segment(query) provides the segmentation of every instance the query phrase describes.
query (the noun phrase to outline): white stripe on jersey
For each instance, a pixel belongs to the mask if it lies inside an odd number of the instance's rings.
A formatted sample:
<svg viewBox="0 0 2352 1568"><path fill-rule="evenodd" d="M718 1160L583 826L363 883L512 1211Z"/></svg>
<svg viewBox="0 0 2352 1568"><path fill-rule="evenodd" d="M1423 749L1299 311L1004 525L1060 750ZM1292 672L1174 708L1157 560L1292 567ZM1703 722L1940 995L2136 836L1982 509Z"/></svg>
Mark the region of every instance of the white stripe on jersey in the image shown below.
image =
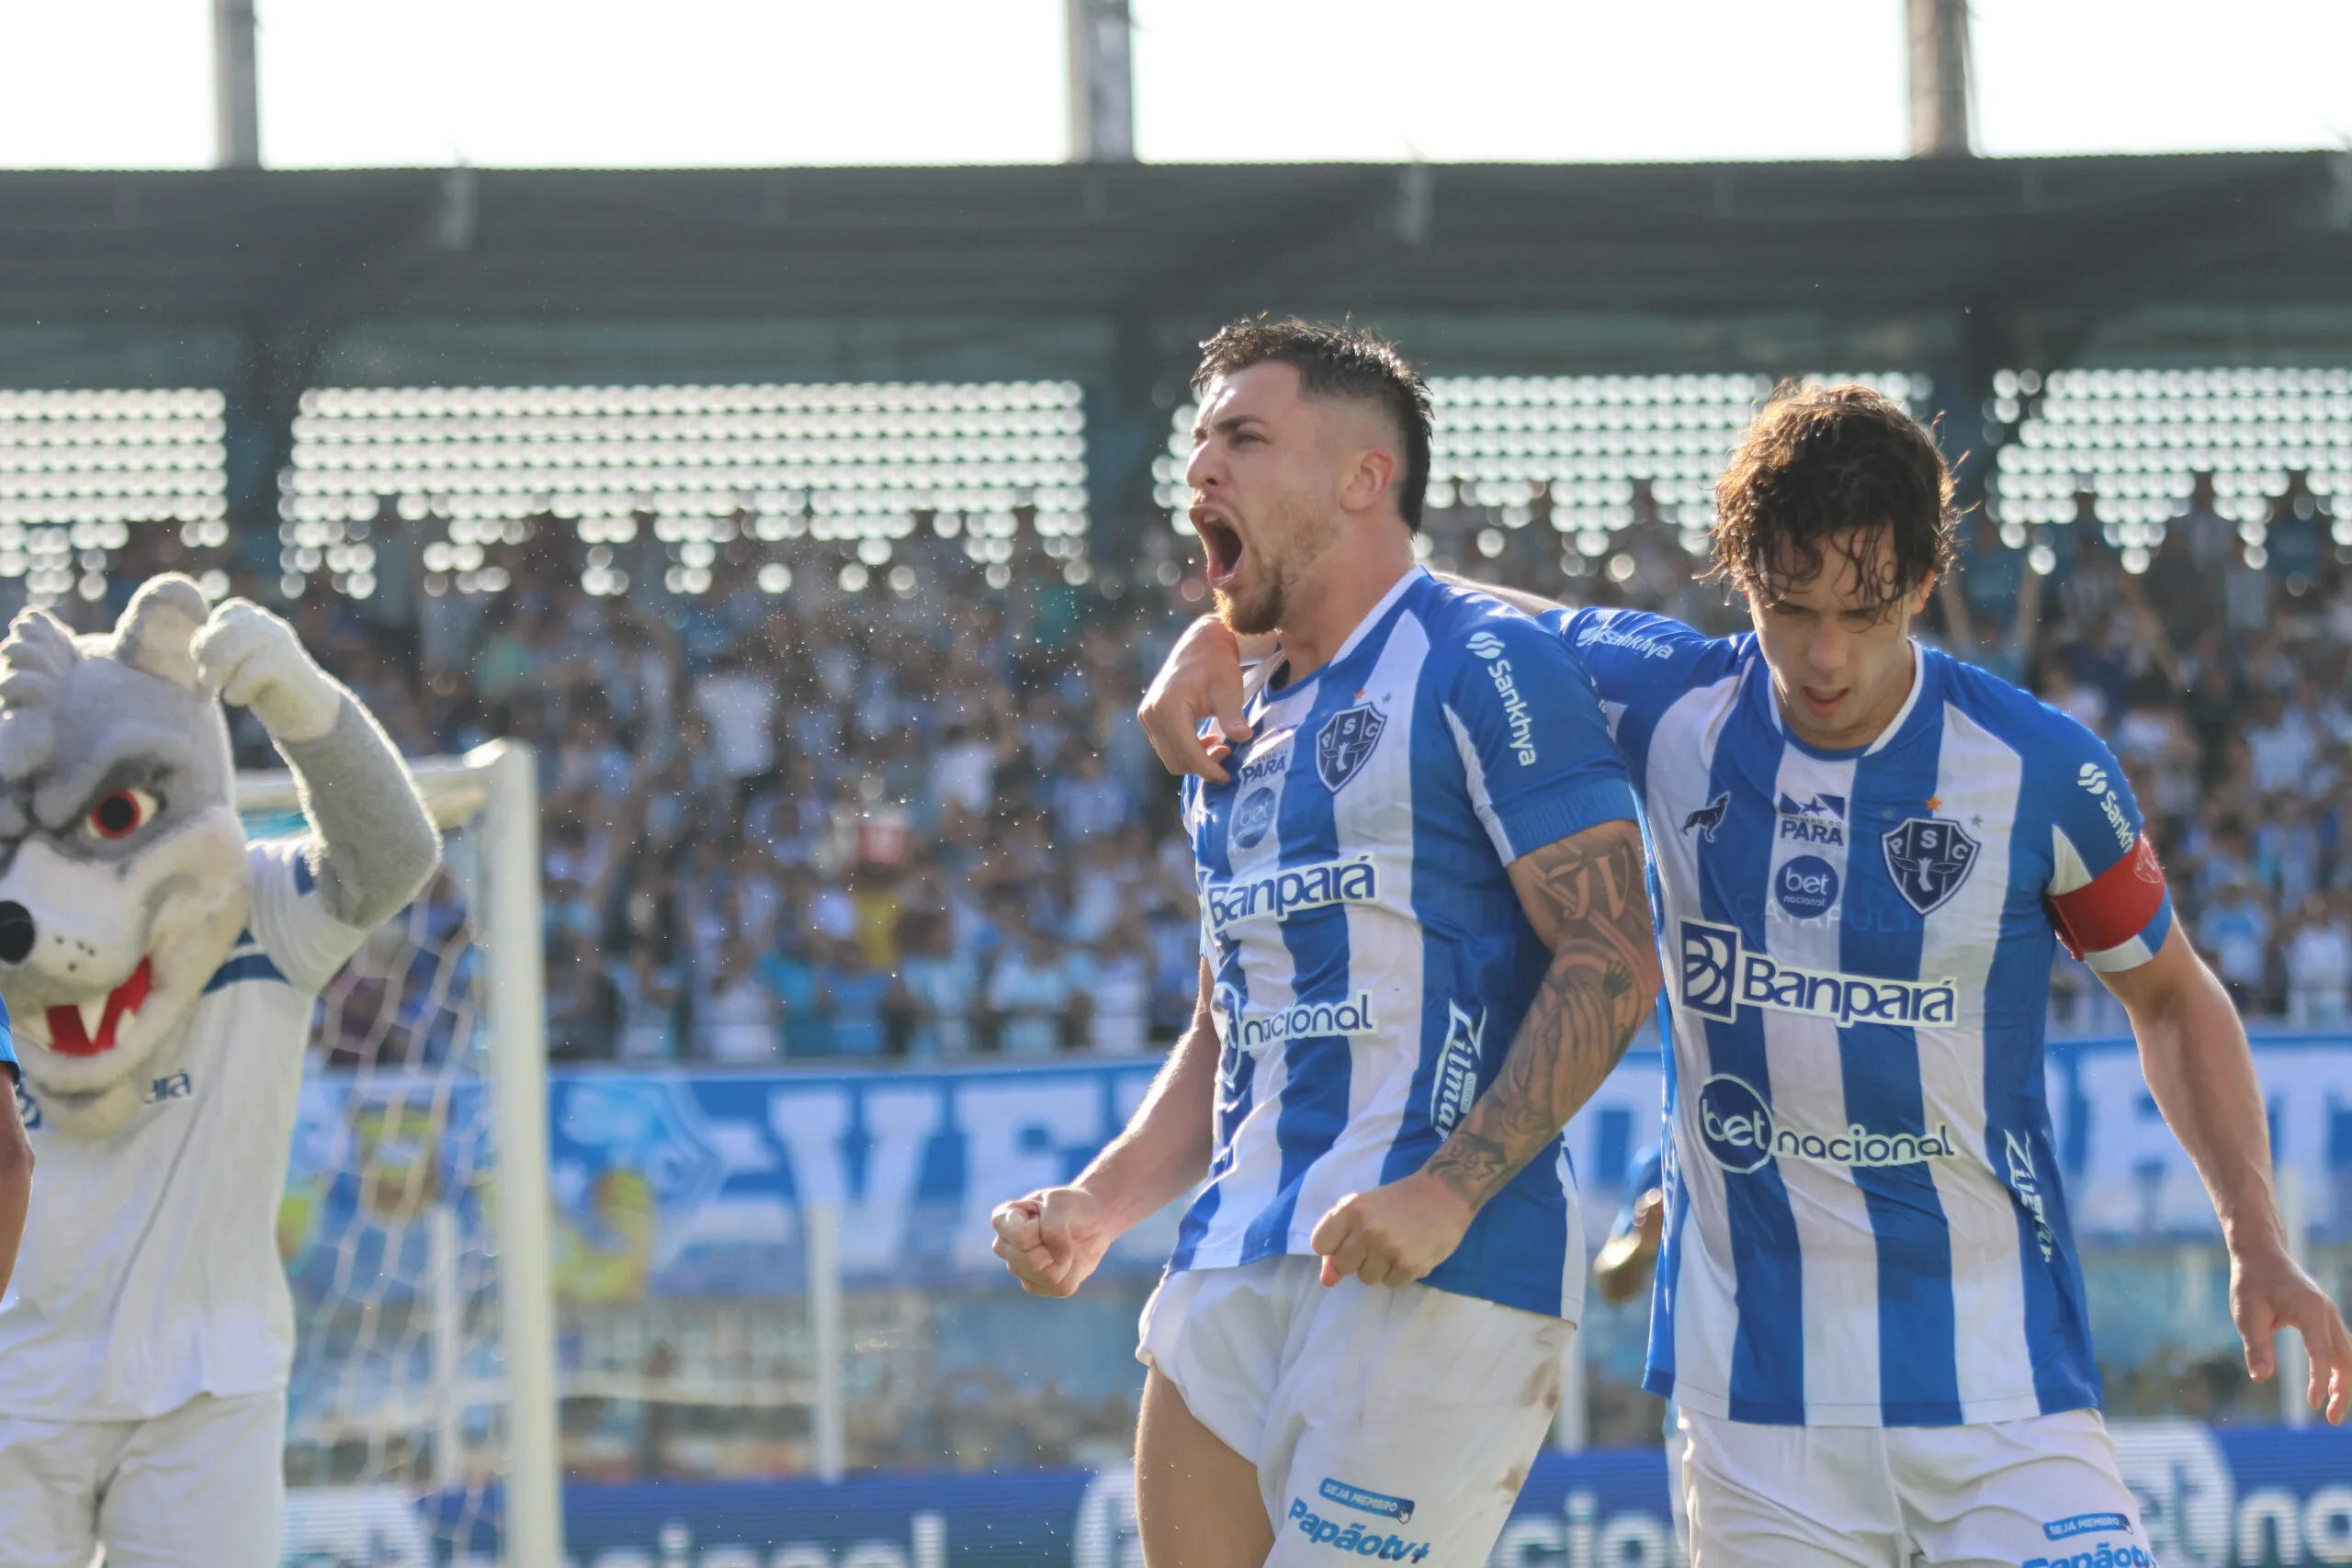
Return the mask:
<svg viewBox="0 0 2352 1568"><path fill-rule="evenodd" d="M1241 1261L1248 1226L1272 1202L1281 1187L1282 1168L1278 1122L1289 1073L1288 1055L1279 1040L1254 1054L1249 1112L1233 1134L1229 1165L1221 1179L1218 1207L1194 1255L1195 1267L1232 1266ZM1311 682L1273 698L1253 716L1252 733L1276 742L1271 749L1261 739L1247 753L1252 759L1312 741L1297 735L1282 741L1283 731L1293 729L1314 701ZM1228 836L1227 852L1236 880L1273 871L1282 862L1281 802L1291 775L1287 767L1276 769L1267 781L1275 793L1272 824L1256 845L1245 847ZM1246 1011L1252 1016L1271 1016L1296 999L1288 965L1250 964ZM1238 1021L1229 1021L1219 1008L1216 1021L1223 1035Z"/></svg>
<svg viewBox="0 0 2352 1568"><path fill-rule="evenodd" d="M1847 1168L1808 1160L1782 1159L1777 1162L1801 1249L1804 1394L1808 1410L1877 1410L1881 1403L1876 1237L1865 1195ZM1849 821L1838 830L1839 844L1775 833L1764 913L1768 946L1775 959L1820 972L1841 972L1842 891L1849 883L1849 849L1855 833ZM1760 1016L1773 1103L1793 1126L1832 1134L1849 1126L1838 1025L1830 1019L1768 1010ZM1824 795L1852 801L1857 761L1826 761L1790 744L1783 749L1775 785L1777 795L1806 804ZM1827 864L1838 893L1825 914L1798 919L1786 909L1781 883L1792 863L1808 859Z"/></svg>
<svg viewBox="0 0 2352 1568"><path fill-rule="evenodd" d="M2003 1169L2005 1150L1986 1146L1985 1019L1982 1005L1963 1008L1951 1029L1917 1031L1925 1124L1950 1124L1958 1148L1982 1149L1985 1166L1957 1158L1927 1161L1944 1213L1950 1240L1962 1420L1970 1423L2014 1420L2040 1415L2025 1319L2025 1288L2014 1204L2008 1191L1991 1173ZM1964 823L1980 842L1979 859L1990 868L2008 865L2023 766L2015 751L1953 705L1946 704L1937 782L1941 814ZM1981 998L1999 940L2008 878L1978 874L1925 919L1919 975L1957 979L1962 998Z"/></svg>
<svg viewBox="0 0 2352 1568"><path fill-rule="evenodd" d="M1393 1033L1351 1037L1350 1120L1332 1149L1312 1164L1303 1181L1293 1224L1295 1245L1303 1248L1316 1224L1342 1196L1380 1185L1384 1163L1402 1122L1419 1060L1417 1054L1397 1051ZM1333 799L1338 843L1370 846L1384 897L1409 908L1413 899L1411 750L1405 744L1377 749L1354 781ZM1351 986L1382 998L1419 998L1424 989L1421 931L1372 908L1350 905L1346 910ZM1419 620L1408 615L1393 630L1363 689L1378 695L1400 734L1410 734L1415 719L1419 670L1429 652L1428 634Z"/></svg>
<svg viewBox="0 0 2352 1568"><path fill-rule="evenodd" d="M1702 1192L1686 1201L1694 1217L1679 1228L1679 1279L1668 1282L1672 1290L1675 1368L1678 1384L1728 1392L1737 1325L1736 1266L1729 1251L1715 1256L1696 1213L1724 1213L1727 1201L1724 1172L1705 1156L1697 1124L1699 1082L1678 1081L1676 1142L1679 1181ZM1698 835L1683 824L1713 801L1711 772L1724 724L1736 706L1741 679L1734 676L1678 699L1660 717L1651 744L1647 777L1640 781L1649 807L1652 843L1665 908L1699 908ZM1679 983L1670 931L1667 987ZM1691 1077L1692 1068L1677 1066L1680 1079ZM1679 1052L1679 1042L1668 1040L1667 1050Z"/></svg>

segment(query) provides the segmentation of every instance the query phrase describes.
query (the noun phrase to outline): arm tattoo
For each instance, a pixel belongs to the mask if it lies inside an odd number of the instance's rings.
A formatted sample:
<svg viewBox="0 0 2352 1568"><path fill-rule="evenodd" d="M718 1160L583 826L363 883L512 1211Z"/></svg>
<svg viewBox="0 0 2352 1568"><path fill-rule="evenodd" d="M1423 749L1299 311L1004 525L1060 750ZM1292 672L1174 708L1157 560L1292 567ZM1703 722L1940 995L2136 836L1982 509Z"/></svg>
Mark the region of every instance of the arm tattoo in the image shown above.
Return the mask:
<svg viewBox="0 0 2352 1568"><path fill-rule="evenodd" d="M1639 831L1632 822L1605 823L1533 852L1514 867L1523 906L1555 957L1494 1081L1425 1167L1476 1209L1494 1195L1520 1168L1544 1151L1617 1064L1653 1003L1659 981Z"/></svg>

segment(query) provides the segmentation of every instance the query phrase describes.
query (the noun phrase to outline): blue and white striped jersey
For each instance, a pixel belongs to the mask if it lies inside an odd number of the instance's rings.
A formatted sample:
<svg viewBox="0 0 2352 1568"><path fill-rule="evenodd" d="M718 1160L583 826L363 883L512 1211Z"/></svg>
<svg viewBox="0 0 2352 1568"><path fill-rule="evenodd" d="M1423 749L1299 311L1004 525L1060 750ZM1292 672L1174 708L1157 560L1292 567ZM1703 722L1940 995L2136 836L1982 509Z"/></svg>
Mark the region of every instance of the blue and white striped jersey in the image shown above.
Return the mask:
<svg viewBox="0 0 2352 1568"><path fill-rule="evenodd" d="M1667 1055L1669 1205L1645 1386L1706 1416L1777 1424L1924 1426L2000 1421L2098 1404L2100 1392L2043 1092L2043 1027L2050 971L2062 936L2097 968L2119 972L2152 958L2170 929L2171 905L2121 770L2094 734L2015 687L1939 653L1919 649L1911 700L1878 742L1855 751L1824 752L1786 731L1755 638L1713 639L1654 615L1587 609L1546 615L1590 670L1645 805L1673 1040Z"/></svg>
<svg viewBox="0 0 2352 1568"><path fill-rule="evenodd" d="M1498 1072L1551 959L1523 914L1505 867L1524 853L1605 821L1635 819L1635 800L1590 683L1566 643L1519 611L1415 570L1405 575L1320 671L1282 687L1279 658L1251 674L1248 700L1253 738L1228 761L1227 784L1185 781L1184 812L1202 895L1203 938L1222 1051L1211 1178L1182 1220L1170 1269L1234 1266L1281 1254L1309 1254L1312 1229L1337 1200L1418 1171ZM1426 1279L1434 1287L1571 1320L1580 1316L1586 1259L1566 1148L1531 1163L1479 1213L1457 1250Z"/></svg>

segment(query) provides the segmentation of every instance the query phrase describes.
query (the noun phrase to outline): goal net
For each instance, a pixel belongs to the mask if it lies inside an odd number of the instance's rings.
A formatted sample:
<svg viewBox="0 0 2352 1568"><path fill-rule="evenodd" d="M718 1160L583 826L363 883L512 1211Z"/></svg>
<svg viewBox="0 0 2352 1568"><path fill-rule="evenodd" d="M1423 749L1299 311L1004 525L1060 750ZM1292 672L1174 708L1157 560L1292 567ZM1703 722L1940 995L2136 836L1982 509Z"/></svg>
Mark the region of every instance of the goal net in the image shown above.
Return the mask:
<svg viewBox="0 0 2352 1568"><path fill-rule="evenodd" d="M403 1568L557 1568L560 1562L553 1314L547 1235L548 1207L536 781L528 748L498 741L462 757L411 763L445 838L444 864L416 901L378 928L324 990L314 1016L278 1236L295 1302L297 1346L288 1398L287 1563ZM288 774L241 774L238 805L254 839L306 831Z"/></svg>

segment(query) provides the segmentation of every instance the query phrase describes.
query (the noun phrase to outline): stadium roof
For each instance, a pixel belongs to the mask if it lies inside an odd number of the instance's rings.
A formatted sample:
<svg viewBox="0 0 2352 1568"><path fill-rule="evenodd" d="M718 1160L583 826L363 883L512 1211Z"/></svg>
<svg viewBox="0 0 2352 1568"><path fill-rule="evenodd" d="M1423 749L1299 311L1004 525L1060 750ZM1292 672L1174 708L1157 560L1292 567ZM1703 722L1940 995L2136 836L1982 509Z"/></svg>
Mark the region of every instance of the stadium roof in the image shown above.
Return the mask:
<svg viewBox="0 0 2352 1568"><path fill-rule="evenodd" d="M1132 165L617 171L12 172L0 175L0 326L352 330L387 322L577 327L595 322L792 318L1080 320L1178 329L1260 308L1469 321L1619 313L1678 323L1792 318L1943 334L1962 310L2018 323L2062 346L2148 308L2322 312L2333 347L2352 350L2352 154L2283 152L2140 157L1645 165ZM1623 368L1666 367L1631 341Z"/></svg>

